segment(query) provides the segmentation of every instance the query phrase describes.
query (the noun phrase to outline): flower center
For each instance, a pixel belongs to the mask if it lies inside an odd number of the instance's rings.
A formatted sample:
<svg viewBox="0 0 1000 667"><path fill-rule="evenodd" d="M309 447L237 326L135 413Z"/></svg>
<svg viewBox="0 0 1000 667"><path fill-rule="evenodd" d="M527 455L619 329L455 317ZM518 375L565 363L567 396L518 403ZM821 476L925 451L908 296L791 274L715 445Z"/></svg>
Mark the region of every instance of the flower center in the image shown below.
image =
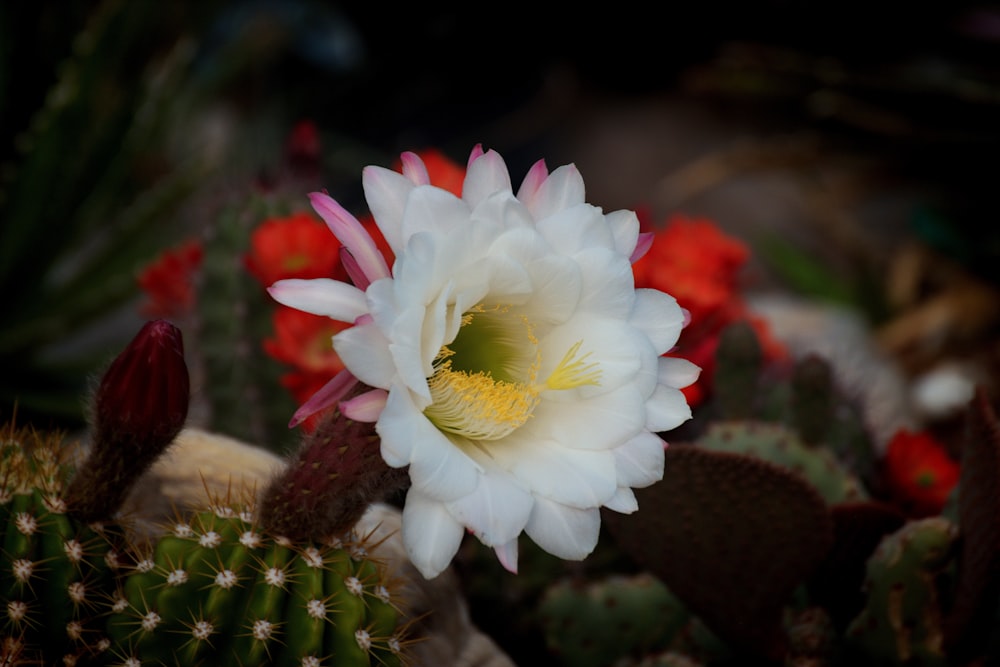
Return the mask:
<svg viewBox="0 0 1000 667"><path fill-rule="evenodd" d="M480 305L465 313L459 333L451 344L442 347L434 361L435 372L428 381L433 401L423 414L440 429L474 440L498 440L510 434L530 418L543 391L570 389L588 384L598 385L601 373L598 364L585 362L590 353L579 356L582 340L571 346L553 372L542 383L537 382L542 359L532 325L524 316L511 313L505 305L485 308Z"/></svg>

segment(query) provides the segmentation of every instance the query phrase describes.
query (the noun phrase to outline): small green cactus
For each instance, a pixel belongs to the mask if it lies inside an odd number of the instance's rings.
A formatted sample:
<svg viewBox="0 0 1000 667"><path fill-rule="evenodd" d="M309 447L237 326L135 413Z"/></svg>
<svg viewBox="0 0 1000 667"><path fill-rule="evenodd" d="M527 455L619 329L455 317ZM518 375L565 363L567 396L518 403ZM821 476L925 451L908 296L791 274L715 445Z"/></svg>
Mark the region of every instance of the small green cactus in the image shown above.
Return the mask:
<svg viewBox="0 0 1000 667"><path fill-rule="evenodd" d="M854 475L827 449L806 446L795 431L779 423L747 420L717 421L709 425L698 441L698 445L707 449L748 455L777 464L798 473L814 485L824 499L829 504L867 499L868 495L862 482Z"/></svg>
<svg viewBox="0 0 1000 667"><path fill-rule="evenodd" d="M845 639L873 665L905 665L935 667L947 665L948 661L943 649L942 614L943 603L939 595L942 579L947 577L954 556L957 527L945 518L938 516L909 522L899 530L883 539L868 562L864 590L867 596L866 606L847 628Z"/></svg>
<svg viewBox="0 0 1000 667"><path fill-rule="evenodd" d="M546 590L539 603L539 616L543 626L548 647L563 664L579 667L599 667L611 664L625 656L642 656L654 651L664 651L692 617L684 606L658 579L648 574L630 576L613 576L583 585L568 579L555 583Z"/></svg>
<svg viewBox="0 0 1000 667"><path fill-rule="evenodd" d="M68 454L56 435L44 435L7 426L0 440L0 540L0 664L74 664L105 652L109 645L100 616L108 593L112 591L124 539L117 530L98 523L83 524L68 514L64 496Z"/></svg>
<svg viewBox="0 0 1000 667"><path fill-rule="evenodd" d="M170 533L159 539L152 551L138 557L116 599L108 627L120 664L136 667L143 665L258 665L294 665L305 667L328 665L401 665L404 642L398 601L382 564L367 553L363 540L344 542L333 540L321 544L294 542L265 534L254 521L250 508L222 503L175 524Z"/></svg>

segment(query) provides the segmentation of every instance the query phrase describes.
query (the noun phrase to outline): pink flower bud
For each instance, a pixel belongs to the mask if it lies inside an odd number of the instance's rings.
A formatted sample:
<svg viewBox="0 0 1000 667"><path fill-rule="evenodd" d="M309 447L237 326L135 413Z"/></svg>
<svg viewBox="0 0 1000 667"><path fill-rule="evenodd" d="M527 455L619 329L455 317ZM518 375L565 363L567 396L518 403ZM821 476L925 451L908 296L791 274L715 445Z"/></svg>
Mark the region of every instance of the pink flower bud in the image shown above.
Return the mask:
<svg viewBox="0 0 1000 667"><path fill-rule="evenodd" d="M186 421L189 404L189 376L184 357L182 336L179 329L165 320L149 321L110 365L102 378L94 398L92 439L90 453L67 490L67 505L74 514L86 522L109 519L121 505L132 486L174 439Z"/></svg>

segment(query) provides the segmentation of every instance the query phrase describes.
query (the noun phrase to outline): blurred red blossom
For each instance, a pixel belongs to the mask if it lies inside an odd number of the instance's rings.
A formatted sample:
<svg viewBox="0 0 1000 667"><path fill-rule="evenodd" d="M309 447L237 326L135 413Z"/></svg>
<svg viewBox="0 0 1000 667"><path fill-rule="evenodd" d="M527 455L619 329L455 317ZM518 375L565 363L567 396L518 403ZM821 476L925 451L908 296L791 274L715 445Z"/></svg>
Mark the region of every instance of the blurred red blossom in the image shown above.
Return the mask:
<svg viewBox="0 0 1000 667"><path fill-rule="evenodd" d="M654 227L644 220L642 224L643 230L655 233L654 241L648 252L633 265L636 286L655 288L672 295L690 313L690 322L682 332L676 348L668 354L689 360L703 369L698 381L682 390L691 406L702 403L711 391L715 355L722 329L736 321L747 321L757 333L766 361L783 360L788 355L783 345L773 337L765 320L751 312L742 297L740 274L749 256L749 250L742 242L723 233L713 220L674 214L662 226Z"/></svg>
<svg viewBox="0 0 1000 667"><path fill-rule="evenodd" d="M298 372L319 375L325 378L324 382L344 368L331 344L331 337L348 326L324 316L315 315L283 306L277 306L273 314L274 337L265 339L262 344L266 353L273 358L294 367Z"/></svg>
<svg viewBox="0 0 1000 667"><path fill-rule="evenodd" d="M299 279L332 278L340 266L339 253L339 244L335 241L331 243L331 234L324 224L310 213L298 212L286 217L267 218L252 231L250 239L250 249L245 258L245 264L248 271L265 287L281 279L295 278Z"/></svg>
<svg viewBox="0 0 1000 667"><path fill-rule="evenodd" d="M959 479L960 466L948 453L944 445L927 432L899 429L889 442L883 461L883 477L889 497L909 514L915 517L933 516L941 512Z"/></svg>
<svg viewBox="0 0 1000 667"><path fill-rule="evenodd" d="M198 239L190 239L178 246L165 251L140 271L138 278L139 285L147 297L147 301L139 309L143 316L152 319L181 317L191 312L196 302L195 279L203 258L203 247Z"/></svg>

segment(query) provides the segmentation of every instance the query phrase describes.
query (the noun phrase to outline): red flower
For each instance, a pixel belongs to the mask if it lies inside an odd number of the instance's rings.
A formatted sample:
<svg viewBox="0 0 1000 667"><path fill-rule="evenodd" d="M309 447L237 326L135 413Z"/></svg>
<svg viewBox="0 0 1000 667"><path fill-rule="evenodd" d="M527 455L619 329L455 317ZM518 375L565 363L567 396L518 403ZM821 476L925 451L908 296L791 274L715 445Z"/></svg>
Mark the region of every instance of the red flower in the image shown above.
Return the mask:
<svg viewBox="0 0 1000 667"><path fill-rule="evenodd" d="M151 319L180 317L190 313L196 303L195 277L203 258L203 250L199 241L192 239L175 248L164 251L159 257L144 268L138 276L138 283L149 299L140 309L143 316Z"/></svg>
<svg viewBox="0 0 1000 667"><path fill-rule="evenodd" d="M332 347L331 337L349 325L322 316L316 315L283 306L277 306L273 314L275 337L263 340L263 348L268 355L301 371L324 375L327 380L343 369L343 365Z"/></svg>
<svg viewBox="0 0 1000 667"><path fill-rule="evenodd" d="M690 322L682 332L676 348L668 354L689 360L703 369L698 381L682 390L691 406L699 405L710 392L719 335L725 326L740 320L747 320L757 333L765 358L769 360L783 359L787 354L782 344L773 338L765 321L751 313L743 301L740 291L740 273L750 253L743 243L724 234L711 220L675 215L668 220L665 226L655 231L655 239L649 251L633 265L636 287L653 287L672 295L690 313Z"/></svg>
<svg viewBox="0 0 1000 667"><path fill-rule="evenodd" d="M959 478L960 468L958 463L950 457L943 445L927 432L912 432L906 429L899 429L890 441L883 462L883 475L889 495L909 513L917 517L937 515L941 512Z"/></svg>
<svg viewBox="0 0 1000 667"><path fill-rule="evenodd" d="M245 259L246 268L266 287L281 279L292 278L308 279L332 277L339 266L339 245L335 240L331 243L331 233L324 225L309 213L297 213L288 217L267 219L253 230L250 241L251 248Z"/></svg>

